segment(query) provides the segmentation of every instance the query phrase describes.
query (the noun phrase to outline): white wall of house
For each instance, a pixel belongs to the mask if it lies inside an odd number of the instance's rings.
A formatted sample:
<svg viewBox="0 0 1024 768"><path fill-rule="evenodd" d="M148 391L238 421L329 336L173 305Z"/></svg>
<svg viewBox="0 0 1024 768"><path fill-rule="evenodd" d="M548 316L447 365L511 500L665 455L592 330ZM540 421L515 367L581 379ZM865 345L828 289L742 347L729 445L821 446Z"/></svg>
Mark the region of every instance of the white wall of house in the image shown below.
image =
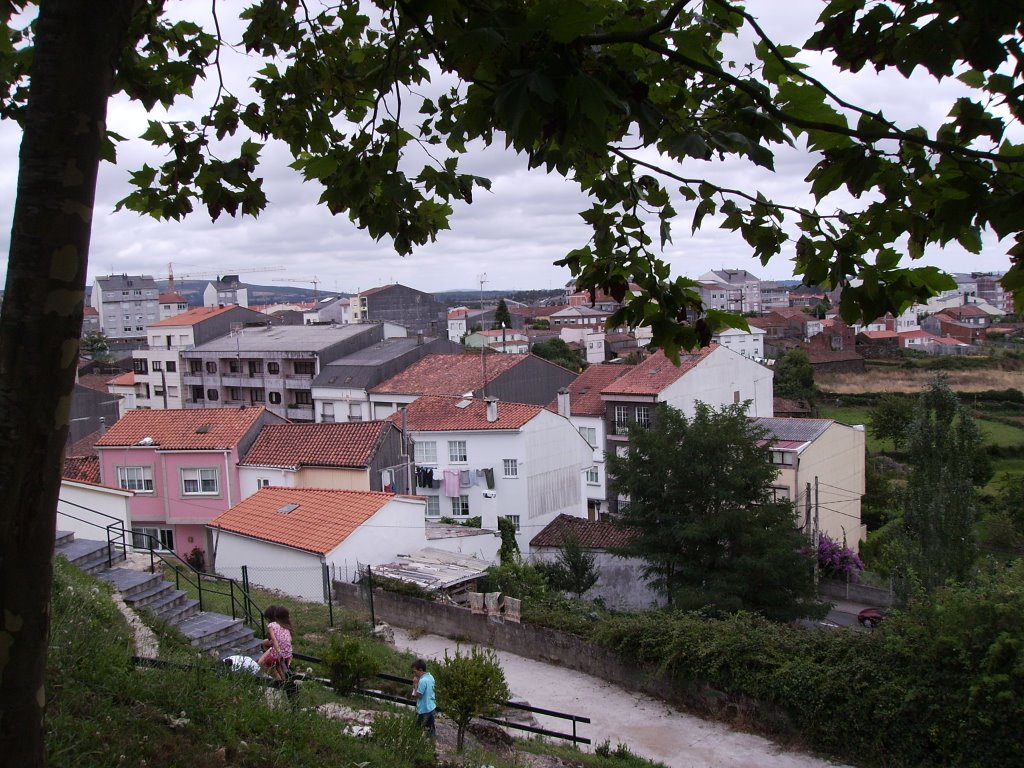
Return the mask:
<svg viewBox="0 0 1024 768"><path fill-rule="evenodd" d="M621 610L640 610L665 604L664 598L652 590L643 575L644 561L634 558L620 558L602 550L593 550L596 568L599 573L598 581L593 588L584 594L584 598L592 600L600 597L609 608ZM557 560L559 552L558 548L544 547L535 550L531 556L532 562L553 562Z"/></svg>
<svg viewBox="0 0 1024 768"><path fill-rule="evenodd" d="M314 417L316 422L342 422L370 420L371 407L367 393L362 389L331 387L317 387L313 386L310 393L314 403Z"/></svg>
<svg viewBox="0 0 1024 768"><path fill-rule="evenodd" d="M605 362L606 354L605 338L606 332L603 329L595 331L589 331L585 333L582 343L584 346L586 357L588 364L599 364ZM569 329L563 329L563 332Z"/></svg>
<svg viewBox="0 0 1024 768"><path fill-rule="evenodd" d="M861 521L861 497L865 491L865 435L863 427L833 423L815 440L798 450L798 461L791 465L781 465L775 485L787 488L789 496L795 503L798 521L803 528L808 514L807 495L808 483L810 488L810 516L813 520L817 505L818 529L837 542L845 541L853 550L865 538L867 532Z"/></svg>
<svg viewBox="0 0 1024 768"><path fill-rule="evenodd" d="M249 583L254 586L278 590L293 597L314 601L324 601L322 557L317 554L274 543L211 528L211 534L216 554L215 567L216 573L235 579L241 579L242 565L247 567Z"/></svg>
<svg viewBox="0 0 1024 768"><path fill-rule="evenodd" d="M712 340L731 350L749 358L758 359L764 359L764 339L767 332L763 329L752 326L749 332L732 328L725 329L713 335Z"/></svg>
<svg viewBox="0 0 1024 768"><path fill-rule="evenodd" d="M411 433L418 450L416 465L433 467L435 479L441 479L445 470L469 470L471 479L478 483L462 489L458 500L445 496L443 484L440 489L418 489L417 493L437 501L427 501L430 516L470 517L481 515L483 528L496 529L498 516L511 516L519 525L518 541L521 551L528 552L529 541L559 514L586 517L585 498L582 493L581 475L594 463L593 450L568 419L548 411L542 411L519 430L420 431ZM466 444L466 462L450 461L449 443L462 441ZM488 489L483 477L476 477L476 469L492 468L494 472L495 489ZM436 461L425 460L432 442ZM468 510L463 514L463 503L468 504Z"/></svg>
<svg viewBox="0 0 1024 768"><path fill-rule="evenodd" d="M477 535L463 535L428 539L428 546L435 549L440 549L450 553L471 556L494 564L499 562L498 553L501 543L500 537L495 530L482 530Z"/></svg>
<svg viewBox="0 0 1024 768"><path fill-rule="evenodd" d="M773 373L770 369L723 346L718 346L705 359L675 382L664 389L658 397L658 402L665 402L681 411L691 419L695 413L695 405L698 400L717 408L726 405L751 401L748 415L754 417L773 417Z"/></svg>
<svg viewBox="0 0 1024 768"><path fill-rule="evenodd" d="M297 487L296 470L273 467L266 467L244 466L240 465L238 469L240 495L240 500L245 499L257 492L263 486L283 487Z"/></svg>
<svg viewBox="0 0 1024 768"><path fill-rule="evenodd" d="M62 479L57 507L56 528L61 531L72 531L77 539L85 539L107 541L106 526L119 521L128 535L126 543L131 546L130 529L129 502L134 494L130 491L94 484Z"/></svg>
<svg viewBox="0 0 1024 768"><path fill-rule="evenodd" d="M590 520L599 520L608 512L607 499L607 472L605 463L606 425L604 417L582 416L572 416L569 421L592 446L592 464L582 474L581 480L583 497Z"/></svg>

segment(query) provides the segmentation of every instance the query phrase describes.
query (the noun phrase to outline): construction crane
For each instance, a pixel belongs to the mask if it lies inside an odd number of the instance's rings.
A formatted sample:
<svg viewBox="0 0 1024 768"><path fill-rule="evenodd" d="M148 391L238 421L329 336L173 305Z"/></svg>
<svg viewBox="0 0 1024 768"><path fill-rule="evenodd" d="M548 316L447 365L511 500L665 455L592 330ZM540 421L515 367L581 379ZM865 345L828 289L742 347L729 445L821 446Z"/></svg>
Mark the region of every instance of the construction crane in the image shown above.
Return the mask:
<svg viewBox="0 0 1024 768"><path fill-rule="evenodd" d="M313 300L314 304L319 302L319 287L320 282L318 278L314 276L312 279L293 277L277 278L273 278L272 281L277 282L304 283L308 283L313 285Z"/></svg>
<svg viewBox="0 0 1024 768"><path fill-rule="evenodd" d="M218 270L210 271L191 272L177 275L177 279L184 279L200 277L215 277L219 278L221 275L232 274L278 271L285 268L281 265L257 267L222 267ZM173 265L169 261L168 266L168 292L171 293L175 292L174 281L176 277L173 271Z"/></svg>

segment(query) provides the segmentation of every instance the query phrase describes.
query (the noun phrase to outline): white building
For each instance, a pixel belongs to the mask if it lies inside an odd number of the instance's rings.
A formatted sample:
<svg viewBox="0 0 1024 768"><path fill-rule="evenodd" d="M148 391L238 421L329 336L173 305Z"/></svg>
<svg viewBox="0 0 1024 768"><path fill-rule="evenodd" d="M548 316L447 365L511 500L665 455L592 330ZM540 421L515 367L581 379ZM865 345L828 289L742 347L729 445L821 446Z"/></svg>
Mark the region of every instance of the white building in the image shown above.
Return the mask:
<svg viewBox="0 0 1024 768"><path fill-rule="evenodd" d="M217 280L209 282L203 294L204 307L217 307L235 304L244 307L249 307L248 288L241 283L238 275L224 275Z"/></svg>
<svg viewBox="0 0 1024 768"><path fill-rule="evenodd" d="M755 276L745 270L722 269L708 272L698 278L700 283L699 292L706 307L744 314L760 314L762 310L761 295L761 281Z"/></svg>
<svg viewBox="0 0 1024 768"><path fill-rule="evenodd" d="M749 332L734 328L726 328L714 334L711 339L726 348L752 359L764 359L764 339L768 332L751 324Z"/></svg>
<svg viewBox="0 0 1024 768"><path fill-rule="evenodd" d="M405 408L407 428L413 440L418 482L422 484L424 471L433 476L431 484L418 486L416 493L425 497L427 518L451 517L457 519L481 516L483 528L497 529L499 517L509 517L516 526L518 543L523 554L528 552L530 539L559 514L586 516L581 478L594 463L594 449L568 419L541 406L470 398L424 396Z"/></svg>
<svg viewBox="0 0 1024 768"><path fill-rule="evenodd" d="M152 276L121 274L95 278L91 291L90 303L98 312L102 331L110 339L139 338L145 336L145 326L160 319L159 291Z"/></svg>
<svg viewBox="0 0 1024 768"><path fill-rule="evenodd" d="M334 323L340 325L348 324L350 320L350 298L338 296L321 298L313 308L303 312L303 324L312 325L328 323Z"/></svg>

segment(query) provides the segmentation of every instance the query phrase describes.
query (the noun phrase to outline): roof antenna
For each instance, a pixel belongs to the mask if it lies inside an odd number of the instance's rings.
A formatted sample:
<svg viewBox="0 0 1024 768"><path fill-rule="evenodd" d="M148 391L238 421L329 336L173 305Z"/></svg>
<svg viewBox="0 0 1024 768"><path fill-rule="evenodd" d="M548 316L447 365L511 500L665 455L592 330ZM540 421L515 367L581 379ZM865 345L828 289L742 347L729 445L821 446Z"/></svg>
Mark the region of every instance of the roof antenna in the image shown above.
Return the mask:
<svg viewBox="0 0 1024 768"><path fill-rule="evenodd" d="M487 386L486 351L486 337L481 336L481 360L483 384L482 389L482 397L486 398L487 394L486 388ZM487 273L480 273L478 277L480 287L481 331L483 330L484 304L484 299L483 294L484 286L487 281Z"/></svg>

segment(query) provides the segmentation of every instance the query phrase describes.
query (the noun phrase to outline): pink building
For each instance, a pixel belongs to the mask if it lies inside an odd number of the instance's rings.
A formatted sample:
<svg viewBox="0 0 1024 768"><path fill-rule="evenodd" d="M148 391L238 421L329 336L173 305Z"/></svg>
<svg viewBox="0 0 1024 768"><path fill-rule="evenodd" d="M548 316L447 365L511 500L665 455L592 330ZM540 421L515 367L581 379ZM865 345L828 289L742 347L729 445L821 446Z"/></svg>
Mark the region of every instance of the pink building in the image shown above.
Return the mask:
<svg viewBox="0 0 1024 768"><path fill-rule="evenodd" d="M242 501L238 463L251 446L265 424L286 422L264 408L244 406L240 408L148 410L129 411L105 433L97 443L102 483L136 492L130 502L130 520L136 547L155 546L185 556L196 548L206 553L215 551L205 526L211 519Z"/></svg>

